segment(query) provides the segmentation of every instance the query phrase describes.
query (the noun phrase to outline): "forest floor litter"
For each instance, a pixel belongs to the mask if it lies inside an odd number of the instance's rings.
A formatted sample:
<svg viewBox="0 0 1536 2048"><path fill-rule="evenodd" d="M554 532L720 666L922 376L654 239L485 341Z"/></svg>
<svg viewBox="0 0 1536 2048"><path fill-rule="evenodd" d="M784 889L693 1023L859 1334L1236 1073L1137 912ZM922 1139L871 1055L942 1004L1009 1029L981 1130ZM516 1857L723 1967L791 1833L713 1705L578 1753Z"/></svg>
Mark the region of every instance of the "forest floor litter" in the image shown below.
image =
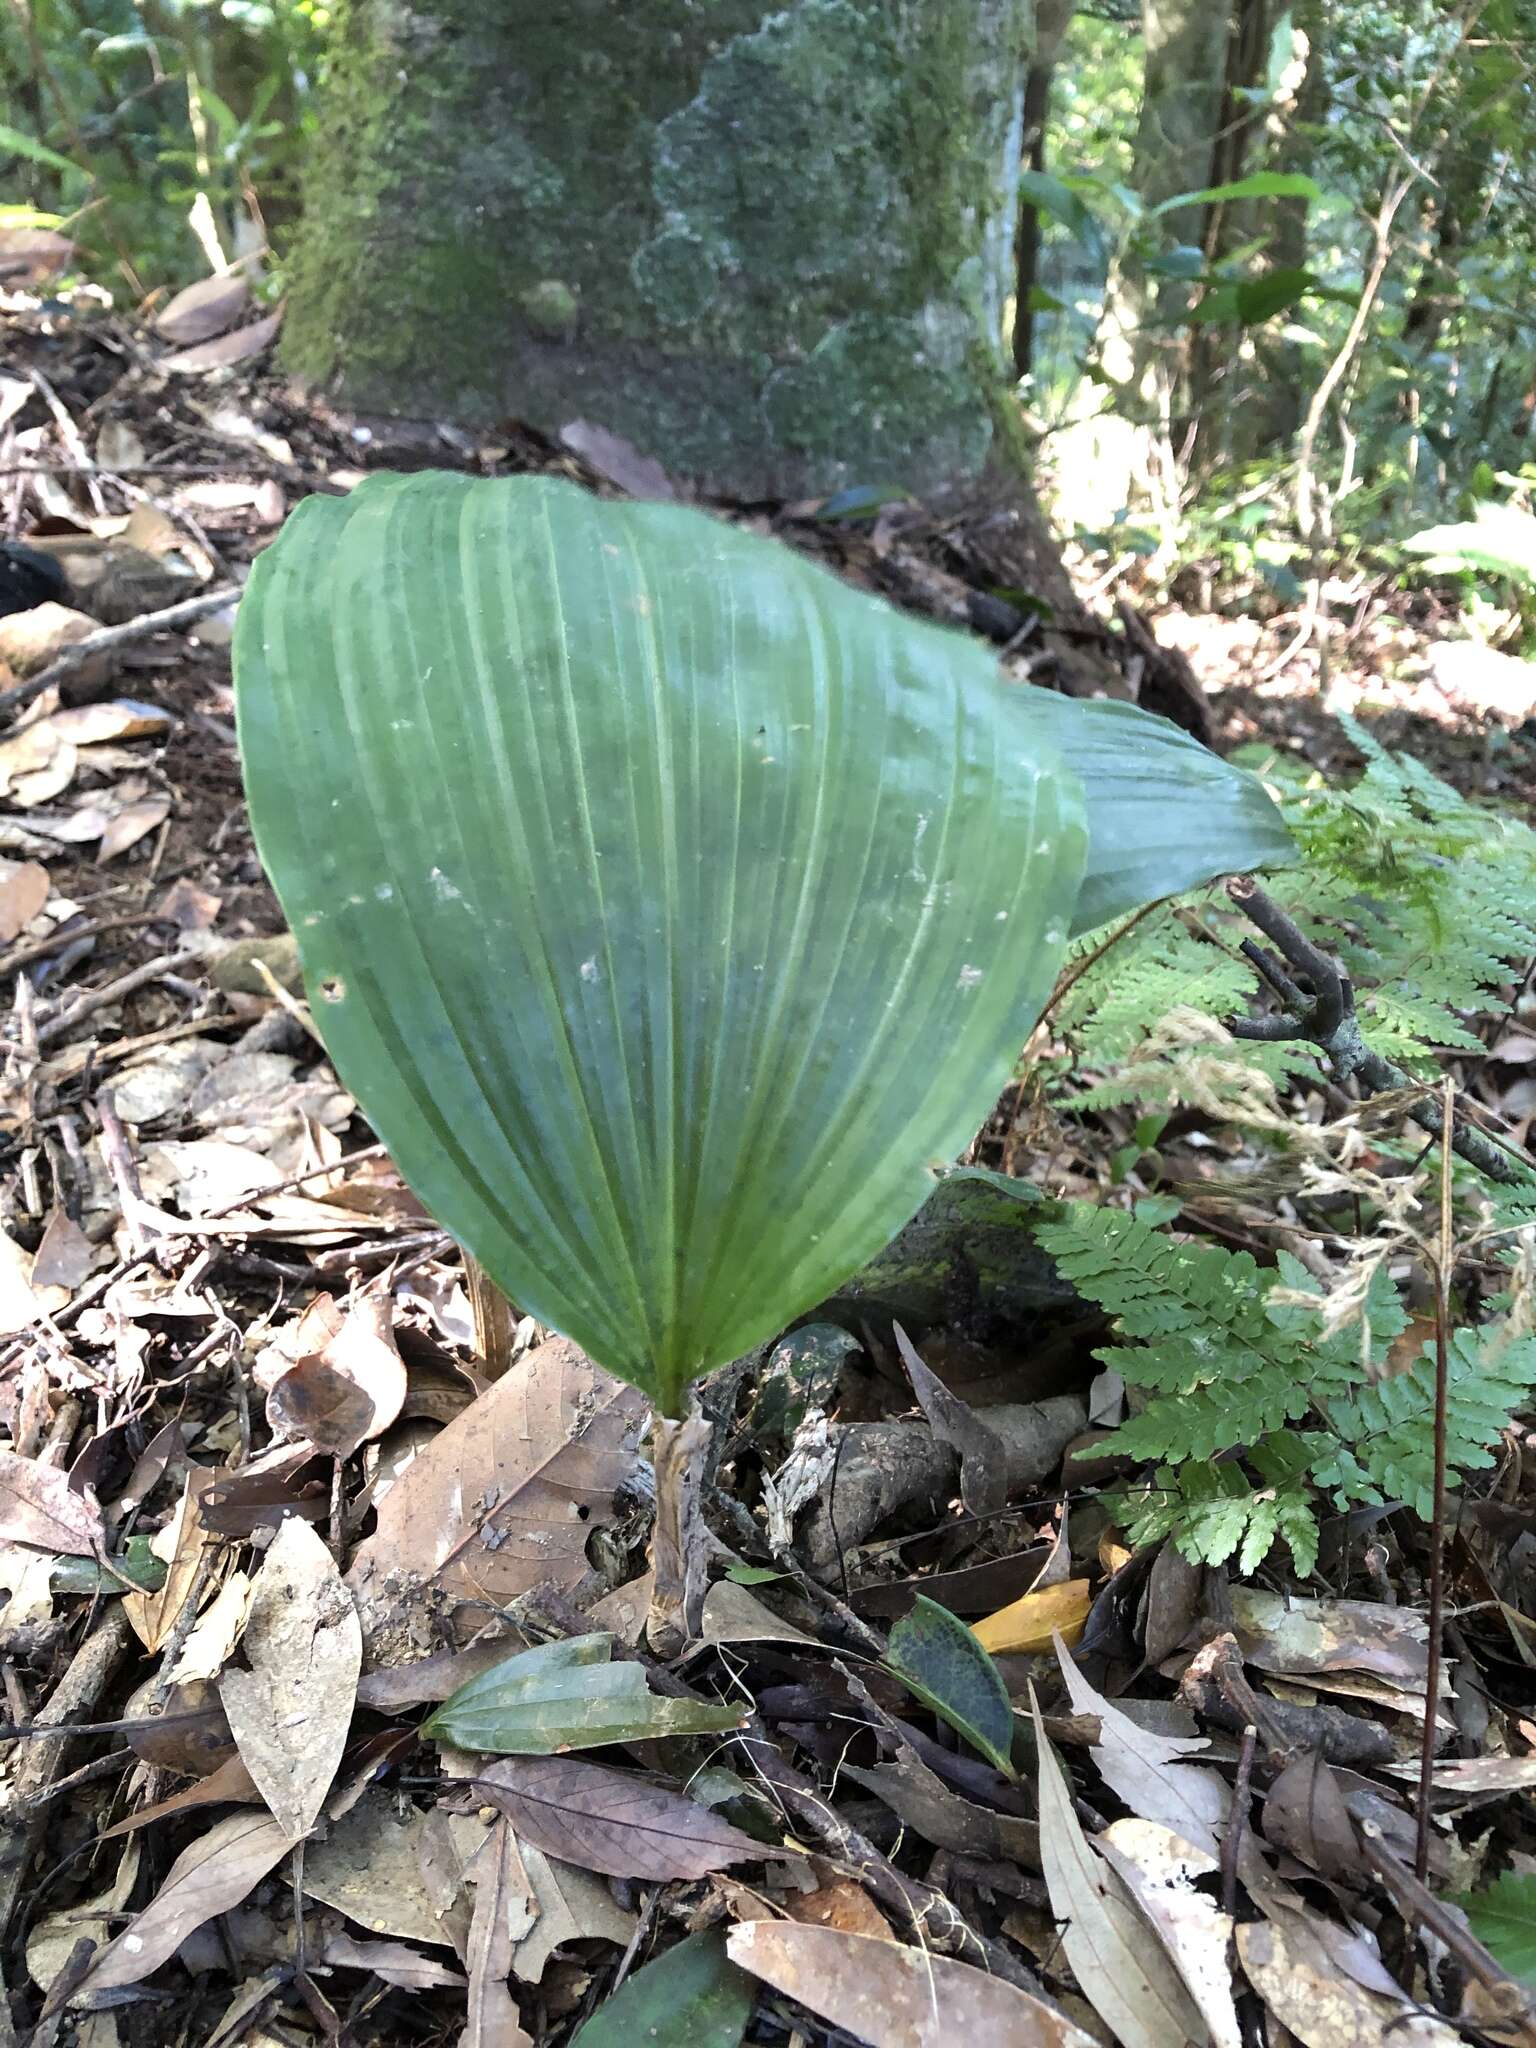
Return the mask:
<svg viewBox="0 0 1536 2048"><path fill-rule="evenodd" d="M1302 1589L1271 1559L1252 1584L1163 1546L1132 1553L1115 1518L1130 1467L1069 1461L1121 1412L1124 1391L1094 1358L1105 1318L1039 1259L998 1286L970 1263L967 1211L913 1226L902 1256L710 1387L709 1585L698 1642L668 1663L647 1649L647 1403L525 1315L500 1315L384 1157L326 1059L244 815L227 651L235 596L155 632L142 621L239 583L297 500L380 468L547 469L611 491L670 492L665 473L581 422L557 446L515 427L485 439L303 409L263 364L275 321L197 287L150 328L54 305L9 313L0 394L0 529L59 563L75 601L0 618L0 959L9 1001L0 1121L0 1684L0 2044L566 2043L595 2048L684 2016L697 2043L1092 2043L1536 2042L1532 2005L1447 1902L1489 1870L1536 1875L1536 1436L1516 1426L1452 1532L1449 1655L1431 1700L1421 1534L1362 1510ZM1530 805L1536 740L1504 660L1448 657L1435 611L1363 580L1335 593L1339 701L1467 794ZM1319 699L1310 650L1276 670L1297 622L1163 611L1144 620L1168 655L1128 654L1127 689L1232 743L1263 741L1331 769L1351 748ZM1020 676L1033 672L1031 621L962 528L876 492L744 517L898 602L986 633ZM1137 1185L1133 1117L1064 1120L1022 1089L1002 1104L967 1164L1112 1201ZM1522 1134L1536 1107L1536 1029L1519 1011L1462 1081ZM1157 1140L1170 1184L1247 1142L1185 1112ZM1184 1217L1229 1244L1267 1244L1273 1218L1261 1196ZM1425 1718L1439 1730L1427 1888L1415 1876L1415 1794Z"/></svg>

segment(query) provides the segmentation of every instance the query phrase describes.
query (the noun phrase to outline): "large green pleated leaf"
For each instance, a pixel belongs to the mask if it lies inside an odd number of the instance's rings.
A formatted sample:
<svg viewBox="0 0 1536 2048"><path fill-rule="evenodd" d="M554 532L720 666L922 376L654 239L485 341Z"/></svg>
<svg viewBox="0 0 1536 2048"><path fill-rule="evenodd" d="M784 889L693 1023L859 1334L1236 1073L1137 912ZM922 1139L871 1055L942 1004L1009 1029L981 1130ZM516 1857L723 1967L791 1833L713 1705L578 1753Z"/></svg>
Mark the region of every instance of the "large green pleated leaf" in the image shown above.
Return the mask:
<svg viewBox="0 0 1536 2048"><path fill-rule="evenodd" d="M257 843L297 938L318 1024L340 1072L422 1199L516 1301L675 1411L689 1378L744 1351L830 1292L899 1230L991 1106L1062 959L1084 855L1081 788L1009 703L980 645L903 617L782 548L680 507L603 503L559 481L484 482L431 474L371 479L349 497L309 499L257 565L240 612L236 657L241 742Z"/></svg>
<svg viewBox="0 0 1536 2048"><path fill-rule="evenodd" d="M349 497L309 499L257 565L241 609L235 650L241 742L257 843L297 938L316 1017L341 1074L422 1199L518 1303L675 1410L690 1378L744 1351L834 1290L897 1232L987 1112L1050 987L1069 932L1217 873L1272 857L1287 844L1261 788L1154 718L1004 684L979 643L903 616L783 548L681 507L608 503L544 478L491 483L434 474L371 479ZM1086 905L1083 785L1092 792Z"/></svg>
<svg viewBox="0 0 1536 2048"><path fill-rule="evenodd" d="M1084 784L1090 835L1088 859L1072 926L1073 937L1135 910L1147 902L1195 887L1217 875L1283 864L1295 858L1295 848L1277 808L1255 776L1229 764L1171 722L1114 700L1079 700L1024 686L1027 723L1053 746Z"/></svg>

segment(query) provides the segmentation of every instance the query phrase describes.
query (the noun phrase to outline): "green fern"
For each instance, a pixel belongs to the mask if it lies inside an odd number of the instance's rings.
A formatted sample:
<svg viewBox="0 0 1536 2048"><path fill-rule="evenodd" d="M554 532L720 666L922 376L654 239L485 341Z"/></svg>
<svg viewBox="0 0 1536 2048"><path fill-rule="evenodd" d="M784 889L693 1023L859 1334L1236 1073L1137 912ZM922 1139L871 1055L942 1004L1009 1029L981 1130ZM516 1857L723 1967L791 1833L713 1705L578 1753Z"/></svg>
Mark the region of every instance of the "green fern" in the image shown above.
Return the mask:
<svg viewBox="0 0 1536 2048"><path fill-rule="evenodd" d="M1497 1006L1497 993L1536 952L1536 831L1466 800L1411 758L1387 753L1360 726L1344 722L1367 765L1350 788L1330 787L1287 756L1264 763L1298 845L1299 860L1269 880L1273 896L1318 946L1339 960L1352 979L1362 1026L1372 1047L1413 1074L1431 1075L1437 1050L1481 1046L1466 1020ZM1260 982L1238 947L1251 930L1218 890L1188 896L1139 921L1070 984L1052 1018L1075 1073L1089 1078L1062 1106L1084 1113L1119 1103L1164 1106L1189 1103L1251 1122L1254 1076L1279 1088L1289 1076L1317 1072L1318 1056L1306 1043L1221 1042L1214 1027L1247 1010ZM1099 931L1080 940L1075 958L1088 959L1112 935ZM1192 1014L1209 1026L1203 1035L1178 1025Z"/></svg>
<svg viewBox="0 0 1536 2048"><path fill-rule="evenodd" d="M1432 1509L1434 1358L1428 1348L1407 1370L1384 1378L1378 1371L1407 1320L1384 1268L1373 1272L1358 1323L1329 1334L1320 1315L1323 1289L1294 1259L1282 1254L1274 1271L1261 1271L1249 1254L1175 1239L1135 1213L1075 1202L1036 1233L1064 1276L1113 1318L1117 1341L1095 1355L1153 1398L1094 1451L1160 1461L1148 1494L1131 1517L1130 1536L1139 1544L1170 1535L1192 1559L1219 1564L1239 1551L1242 1570L1254 1571L1277 1539L1285 1540L1303 1574L1316 1564L1319 1494L1338 1508L1402 1499L1427 1520ZM1497 1323L1454 1336L1449 1365L1448 1464L1457 1475L1491 1464L1490 1448L1536 1382L1536 1339Z"/></svg>

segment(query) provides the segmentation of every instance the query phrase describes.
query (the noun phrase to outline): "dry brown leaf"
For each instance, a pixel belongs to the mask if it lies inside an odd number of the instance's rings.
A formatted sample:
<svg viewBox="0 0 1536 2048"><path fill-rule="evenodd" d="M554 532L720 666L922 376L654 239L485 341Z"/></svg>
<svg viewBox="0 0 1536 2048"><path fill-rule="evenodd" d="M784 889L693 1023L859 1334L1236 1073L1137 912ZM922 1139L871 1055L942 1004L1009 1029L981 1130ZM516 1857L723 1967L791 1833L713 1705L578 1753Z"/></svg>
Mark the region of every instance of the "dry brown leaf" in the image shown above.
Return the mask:
<svg viewBox="0 0 1536 2048"><path fill-rule="evenodd" d="M1309 1912L1287 1913L1283 1924L1272 1918L1238 1926L1237 1945L1244 1972L1275 2016L1308 2048L1381 2048L1381 2043L1418 2044L1418 2048L1451 2048L1462 2039L1458 2031L1433 2015L1413 2008L1406 1997L1370 1990L1338 1969L1327 1947L1313 1929Z"/></svg>
<svg viewBox="0 0 1536 2048"><path fill-rule="evenodd" d="M575 1865L547 1856L531 1840L517 1839L516 1847L536 1915L532 1925L514 1938L511 1971L521 1982L539 1984L554 1949L574 1940L602 1940L624 1947L635 1929L636 1917L616 1904L608 1885L600 1878Z"/></svg>
<svg viewBox="0 0 1536 2048"><path fill-rule="evenodd" d="M170 813L170 798L163 796L150 796L125 805L110 818L102 834L98 851L98 862L103 864L118 857L163 823Z"/></svg>
<svg viewBox="0 0 1536 2048"><path fill-rule="evenodd" d="M1008 1472L1006 1449L998 1437L965 1402L955 1395L923 1360L898 1322L892 1325L898 1351L922 1411L937 1438L953 1447L960 1459L960 1489L963 1505L977 1518L999 1512L1007 1502Z"/></svg>
<svg viewBox="0 0 1536 2048"><path fill-rule="evenodd" d="M600 425L579 418L560 427L558 439L600 475L633 497L663 501L675 501L678 492L661 464L638 449L633 443Z"/></svg>
<svg viewBox="0 0 1536 2048"><path fill-rule="evenodd" d="M993 1614L973 1624L973 1632L983 1647L993 1654L1037 1654L1050 1649L1053 1635L1060 1634L1069 1647L1080 1640L1091 1602L1091 1584L1089 1580L1075 1579L1035 1590Z"/></svg>
<svg viewBox="0 0 1536 2048"><path fill-rule="evenodd" d="M361 1627L328 1547L308 1523L294 1517L283 1522L255 1579L242 1643L251 1668L225 1670L218 1690L240 1753L270 1808L293 1841L302 1838L314 1824L344 1752L361 1666Z"/></svg>
<svg viewBox="0 0 1536 2048"><path fill-rule="evenodd" d="M178 1855L157 1895L91 1963L73 1995L81 1997L139 1983L173 1955L188 1935L212 1918L237 1906L288 1852L291 1843L280 1825L264 1813L239 1813L220 1822Z"/></svg>
<svg viewBox="0 0 1536 2048"><path fill-rule="evenodd" d="M201 1514L201 1500L218 1475L210 1468L190 1467L174 1520L150 1542L153 1553L169 1566L166 1579L155 1593L125 1593L123 1606L131 1626L151 1656L159 1651L175 1624L197 1578L199 1566L210 1536Z"/></svg>
<svg viewBox="0 0 1536 2048"><path fill-rule="evenodd" d="M1092 2038L1049 2004L972 1965L869 1935L844 1933L834 1928L759 1919L736 1925L726 1935L730 1960L873 2048L952 2048L956 2041L1036 2048L1098 2048Z"/></svg>
<svg viewBox="0 0 1536 2048"><path fill-rule="evenodd" d="M366 1441L379 1436L399 1415L407 1389L406 1369L394 1341L392 1304L386 1294L359 1295L341 1315L339 1325L319 1349L301 1358L273 1384L267 1400L267 1419L276 1436L300 1438L334 1457L349 1457Z"/></svg>
<svg viewBox="0 0 1536 2048"><path fill-rule="evenodd" d="M954 1853L1016 1861L1033 1870L1041 1867L1037 1822L978 1804L953 1790L908 1747L902 1747L893 1761L866 1768L844 1763L841 1771L876 1796L925 1841Z"/></svg>
<svg viewBox="0 0 1536 2048"><path fill-rule="evenodd" d="M45 907L52 889L48 869L38 862L17 862L0 860L0 943L10 944Z"/></svg>
<svg viewBox="0 0 1536 2048"><path fill-rule="evenodd" d="M366 1793L344 1817L330 1826L322 1839L306 1844L303 1875L304 1891L375 1934L397 1939L451 1946L451 1939L422 1879L421 1856L427 1829L434 1816L409 1809L402 1816L393 1795L377 1787Z"/></svg>
<svg viewBox="0 0 1536 2048"><path fill-rule="evenodd" d="M1315 1752L1296 1759L1275 1778L1265 1797L1263 1831L1265 1839L1277 1850L1286 1850L1327 1878L1346 1881L1367 1877L1368 1871L1339 1779L1321 1755Z"/></svg>
<svg viewBox="0 0 1536 2048"><path fill-rule="evenodd" d="M1212 2048L1242 2048L1243 2036L1233 1998L1228 1954L1233 1922L1195 1883L1220 1871L1219 1860L1192 1847L1167 1828L1145 1819L1122 1819L1111 1824L1094 1844L1111 1863L1157 1933L1206 2022Z"/></svg>
<svg viewBox="0 0 1536 2048"><path fill-rule="evenodd" d="M503 1818L492 1829L465 1873L474 1887L474 1905L468 1943L469 1985L466 2024L459 2038L459 2048L534 2048L533 2040L522 2027L509 1984L515 1928L520 1921L508 1910L529 1899L526 1882L510 1826Z"/></svg>
<svg viewBox="0 0 1536 2048"><path fill-rule="evenodd" d="M264 1803L239 1754L230 1757L211 1774L167 1798L140 1809L126 1818L101 1831L100 1841L133 1833L155 1820L199 1806L222 1803L260 1806Z"/></svg>
<svg viewBox="0 0 1536 2048"><path fill-rule="evenodd" d="M34 1258L30 1279L34 1289L62 1289L68 1294L80 1287L95 1268L101 1253L63 1208L55 1208L50 1216Z"/></svg>
<svg viewBox="0 0 1536 2048"><path fill-rule="evenodd" d="M784 1901L784 1909L791 1919L806 1925L829 1927L841 1933L864 1936L894 1942L896 1937L888 1922L861 1886L847 1878L836 1878L808 1893L789 1894Z"/></svg>
<svg viewBox="0 0 1536 2048"><path fill-rule="evenodd" d="M777 1853L683 1795L637 1777L570 1757L507 1757L478 1769L471 1782L477 1795L507 1815L522 1838L558 1858L608 1875L657 1879L700 1877L729 1864Z"/></svg>
<svg viewBox="0 0 1536 2048"><path fill-rule="evenodd" d="M275 338L282 321L282 308L256 322L159 359L158 369L179 374L194 375L229 366L247 360L263 351Z"/></svg>
<svg viewBox="0 0 1536 2048"><path fill-rule="evenodd" d="M1427 1679L1427 1625L1422 1614L1411 1608L1351 1600L1313 1600L1274 1593L1252 1586L1233 1585L1230 1596L1236 1636L1246 1661L1269 1673L1307 1678L1313 1682L1337 1672L1362 1672L1410 1694L1423 1695ZM1446 1673L1441 1690L1449 1691L1450 1679Z"/></svg>
<svg viewBox="0 0 1536 2048"><path fill-rule="evenodd" d="M44 1305L38 1298L31 1285L32 1257L10 1235L0 1232L0 1336L14 1335L32 1326L44 1312Z"/></svg>
<svg viewBox="0 0 1536 2048"><path fill-rule="evenodd" d="M170 1675L170 1683L186 1683L216 1679L230 1657L244 1629L250 1606L253 1582L244 1572L234 1571L226 1580L209 1607L203 1612L186 1639Z"/></svg>
<svg viewBox="0 0 1536 2048"><path fill-rule="evenodd" d="M391 1985L407 1989L464 1988L467 1981L461 1973L399 1942L359 1942L343 1931L327 1936L322 1948L322 1961L331 1967L349 1967L368 1971Z"/></svg>
<svg viewBox="0 0 1536 2048"><path fill-rule="evenodd" d="M432 1587L447 1603L466 1598L503 1607L541 1581L572 1589L588 1572L586 1546L593 1532L614 1517L616 1493L638 1469L637 1441L648 1409L643 1395L604 1374L569 1341L556 1337L526 1355L432 1440L379 1503L376 1533L360 1547L347 1579L360 1608L373 1665L406 1662ZM484 1604L476 1608L476 1626L484 1621Z"/></svg>
<svg viewBox="0 0 1536 2048"><path fill-rule="evenodd" d="M242 316L251 299L250 284L242 271L201 279L177 293L156 316L153 327L164 338L179 345L197 344L226 333Z"/></svg>
<svg viewBox="0 0 1536 2048"><path fill-rule="evenodd" d="M723 1578L709 1587L702 1609L700 1634L702 1642L724 1644L762 1642L774 1642L815 1645L815 1638L772 1612L745 1587Z"/></svg>
<svg viewBox="0 0 1536 2048"><path fill-rule="evenodd" d="M65 1472L56 1466L0 1450L0 1539L26 1544L55 1553L90 1556L104 1544L105 1533L99 1508L81 1492L74 1491Z"/></svg>
<svg viewBox="0 0 1536 2048"><path fill-rule="evenodd" d="M0 227L0 285L15 287L41 284L62 271L75 253L76 245L67 237L51 229L38 227Z"/></svg>
<svg viewBox="0 0 1536 2048"><path fill-rule="evenodd" d="M1206 1738L1171 1736L1143 1727L1090 1686L1058 1639L1057 1655L1074 1712L1098 1718L1101 1736L1089 1752L1102 1778L1135 1814L1145 1820L1156 1821L1205 1854L1220 1858L1220 1835L1230 1808L1230 1795L1224 1780L1213 1767L1189 1761L1210 1748Z"/></svg>
<svg viewBox="0 0 1536 2048"><path fill-rule="evenodd" d="M119 1923L137 1877L141 1851L135 1842L123 1852L114 1881L99 1895L45 1915L26 1937L25 1952L28 1972L40 1989L47 1993L72 1956L76 1943L87 1937L101 1949L112 1939L112 1926Z"/></svg>
<svg viewBox="0 0 1536 2048"><path fill-rule="evenodd" d="M1035 1727L1039 1765L1040 1846L1052 1910L1060 1924L1062 1945L1081 1990L1125 2048L1181 2048L1204 2039L1204 2025L1179 1973L1147 1936L1145 1925L1115 1871L1097 1854L1078 1821L1064 1772L1045 1736L1036 1705Z"/></svg>

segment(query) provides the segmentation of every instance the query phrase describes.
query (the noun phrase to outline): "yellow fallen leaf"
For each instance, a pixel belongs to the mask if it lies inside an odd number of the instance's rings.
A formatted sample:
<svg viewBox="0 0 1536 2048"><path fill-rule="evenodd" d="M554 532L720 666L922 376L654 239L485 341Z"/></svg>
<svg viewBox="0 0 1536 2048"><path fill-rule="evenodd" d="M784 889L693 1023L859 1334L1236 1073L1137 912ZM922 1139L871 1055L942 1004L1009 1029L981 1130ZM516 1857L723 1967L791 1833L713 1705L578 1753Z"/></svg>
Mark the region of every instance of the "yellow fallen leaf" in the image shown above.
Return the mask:
<svg viewBox="0 0 1536 2048"><path fill-rule="evenodd" d="M989 1653L1037 1653L1051 1649L1052 1631L1058 1631L1070 1648L1080 1640L1090 1606L1090 1581L1075 1579L1032 1592L973 1625L973 1633Z"/></svg>

